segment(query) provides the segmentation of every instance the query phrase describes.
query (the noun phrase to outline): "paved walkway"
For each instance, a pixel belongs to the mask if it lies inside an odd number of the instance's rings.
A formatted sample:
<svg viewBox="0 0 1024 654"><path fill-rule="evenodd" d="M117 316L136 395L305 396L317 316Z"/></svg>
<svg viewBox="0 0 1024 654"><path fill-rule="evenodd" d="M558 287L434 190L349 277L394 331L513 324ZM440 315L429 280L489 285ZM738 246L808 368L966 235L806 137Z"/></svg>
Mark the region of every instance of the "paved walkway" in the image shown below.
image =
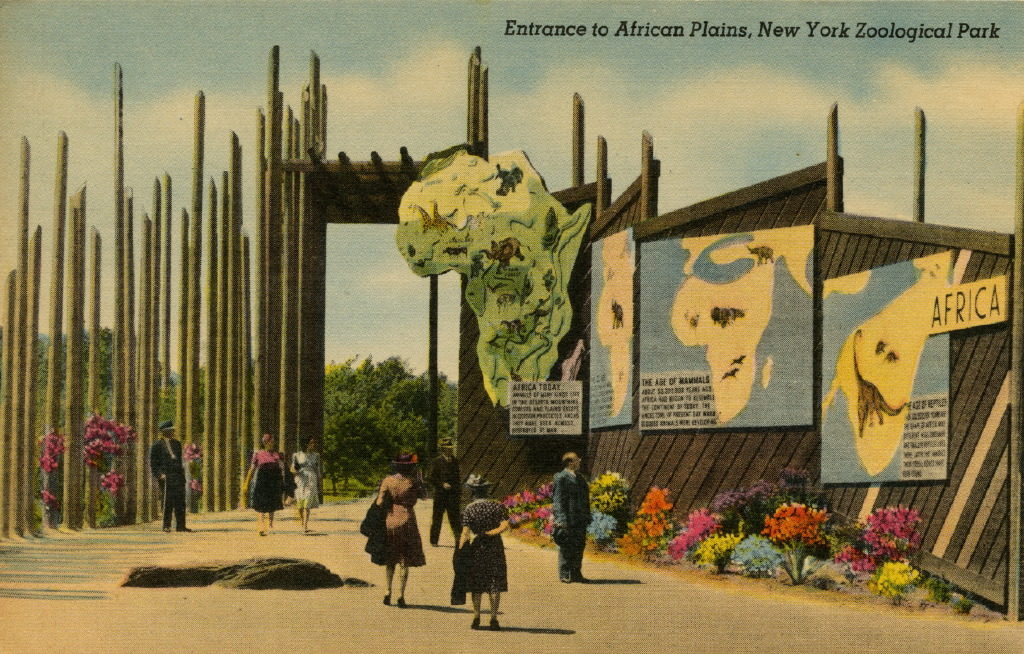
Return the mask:
<svg viewBox="0 0 1024 654"><path fill-rule="evenodd" d="M586 585L558 583L555 572L556 551L506 539L511 591L502 597L502 632L470 631L470 608L448 606L452 534L444 533L441 548L427 548L428 566L411 571L406 609L382 606L383 569L370 564L357 529L368 502L364 501L322 507L314 512L315 534L303 535L290 511L279 513L276 532L262 539L255 532L254 513L242 511L194 517L192 534L164 533L155 525L88 531L0 543L0 653L65 652L197 653L412 652L566 652L667 653L731 652L976 652L1020 654L1024 649L1024 626L1006 624L985 625L919 616L911 611L808 600L796 593L753 592L722 584L710 576L689 580L662 571L637 568L613 561L587 561L584 572L600 583ZM124 572L136 565L239 560L253 556L290 556L317 560L342 576L362 578L378 585L371 588L344 588L309 591L252 591L215 588L145 589L119 587ZM420 505L421 532L429 519L429 501Z"/></svg>

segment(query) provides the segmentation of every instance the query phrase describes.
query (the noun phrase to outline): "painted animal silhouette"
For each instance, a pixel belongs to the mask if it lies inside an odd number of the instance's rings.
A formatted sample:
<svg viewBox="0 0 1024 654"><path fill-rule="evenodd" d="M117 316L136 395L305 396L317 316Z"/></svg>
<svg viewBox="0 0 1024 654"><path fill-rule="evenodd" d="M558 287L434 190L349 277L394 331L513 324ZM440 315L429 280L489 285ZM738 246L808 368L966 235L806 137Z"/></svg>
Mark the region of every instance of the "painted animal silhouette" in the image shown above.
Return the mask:
<svg viewBox="0 0 1024 654"><path fill-rule="evenodd" d="M746 355L745 354L738 357L731 362L731 365L742 365L746 357Z"/></svg>
<svg viewBox="0 0 1024 654"><path fill-rule="evenodd" d="M448 255L464 255L468 254L468 250L466 246L459 247L446 247L443 252Z"/></svg>
<svg viewBox="0 0 1024 654"><path fill-rule="evenodd" d="M748 251L755 256L757 265L761 265L770 262L774 262L774 252L772 248L768 246L759 246L753 247L747 246Z"/></svg>
<svg viewBox="0 0 1024 654"><path fill-rule="evenodd" d="M490 250L482 250L483 254L492 261L497 260L499 263L499 268L507 267L513 257L524 260L525 258L521 251L521 244L519 240L513 237L508 237L499 242L492 241Z"/></svg>
<svg viewBox="0 0 1024 654"><path fill-rule="evenodd" d="M739 368L732 368L724 374L723 374L722 378L723 380L730 377L736 377L737 373L739 372Z"/></svg>
<svg viewBox="0 0 1024 654"><path fill-rule="evenodd" d="M622 306L616 300L612 300L611 309L613 316L612 329L620 329L623 325L624 311Z"/></svg>
<svg viewBox="0 0 1024 654"><path fill-rule="evenodd" d="M496 174L501 181L500 187L495 194L502 196L507 195L510 191L514 192L516 187L523 179L523 171L517 167L507 170L502 170L498 163Z"/></svg>
<svg viewBox="0 0 1024 654"><path fill-rule="evenodd" d="M863 335L859 328L854 335L853 360L854 370L858 386L857 410L858 414L858 437L863 437L865 425L873 425L876 417L879 425L884 424L884 416L896 417L907 407L907 401L896 407L889 404L884 398L877 386L863 378L859 366L859 361L857 353L857 347Z"/></svg>
<svg viewBox="0 0 1024 654"><path fill-rule="evenodd" d="M454 226L443 217L439 215L436 201L432 205L432 214L428 214L422 207L416 206L421 216L423 234L432 229L442 232L446 232L450 228Z"/></svg>
<svg viewBox="0 0 1024 654"><path fill-rule="evenodd" d="M713 307L711 311L711 317L712 321L724 328L738 319L742 318L746 315L743 310L736 308Z"/></svg>

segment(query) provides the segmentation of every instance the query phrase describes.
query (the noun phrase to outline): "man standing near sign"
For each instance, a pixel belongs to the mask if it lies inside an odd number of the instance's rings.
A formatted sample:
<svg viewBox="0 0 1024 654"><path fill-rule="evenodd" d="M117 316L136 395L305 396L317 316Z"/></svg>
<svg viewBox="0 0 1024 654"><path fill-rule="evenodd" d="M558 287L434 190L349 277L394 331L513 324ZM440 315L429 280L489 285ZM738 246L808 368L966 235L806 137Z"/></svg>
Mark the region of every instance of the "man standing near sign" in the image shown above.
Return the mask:
<svg viewBox="0 0 1024 654"><path fill-rule="evenodd" d="M450 438L443 438L438 443L440 456L433 460L429 472L429 480L433 488L433 511L429 537L431 545L436 547L438 545L441 527L446 512L450 528L457 543L461 533L460 501L461 497L461 476L459 462L455 455L455 444Z"/></svg>
<svg viewBox="0 0 1024 654"><path fill-rule="evenodd" d="M180 532L188 532L193 531L185 526L185 474L182 459L182 443L176 439L172 421L166 421L158 425L162 436L154 442L149 453L151 473L158 479L162 490L163 510L163 530L169 533L171 524L171 514L174 513L176 530Z"/></svg>
<svg viewBox="0 0 1024 654"><path fill-rule="evenodd" d="M554 475L553 502L554 521L552 535L559 548L558 567L560 580L564 583L588 583L581 571L583 553L586 541L586 531L591 519L589 499L589 482L579 473L581 458L575 452L568 452L562 456L563 470Z"/></svg>

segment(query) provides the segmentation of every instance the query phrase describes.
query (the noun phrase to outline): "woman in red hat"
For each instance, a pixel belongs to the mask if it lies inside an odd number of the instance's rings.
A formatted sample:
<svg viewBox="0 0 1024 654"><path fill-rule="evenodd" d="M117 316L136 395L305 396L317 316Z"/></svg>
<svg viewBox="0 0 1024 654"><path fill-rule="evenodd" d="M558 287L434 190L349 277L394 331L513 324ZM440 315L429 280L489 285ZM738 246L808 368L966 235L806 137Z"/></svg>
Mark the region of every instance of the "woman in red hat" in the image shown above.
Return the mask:
<svg viewBox="0 0 1024 654"><path fill-rule="evenodd" d="M391 463L394 473L383 480L375 502L387 509L386 528L386 570L387 592L383 600L384 605L390 605L395 568L399 570L399 586L396 606L406 607L404 595L408 577L408 568L425 566L425 557L413 507L419 498L425 497L425 488L417 473L417 458L415 454L402 453Z"/></svg>

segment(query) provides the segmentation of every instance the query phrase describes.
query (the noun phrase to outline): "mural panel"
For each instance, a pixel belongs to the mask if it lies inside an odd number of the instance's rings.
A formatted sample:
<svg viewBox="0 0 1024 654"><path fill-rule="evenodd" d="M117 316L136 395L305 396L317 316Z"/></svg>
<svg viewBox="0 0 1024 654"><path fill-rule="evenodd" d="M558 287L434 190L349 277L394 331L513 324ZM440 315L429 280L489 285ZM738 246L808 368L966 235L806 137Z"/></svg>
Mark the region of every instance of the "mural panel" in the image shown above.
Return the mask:
<svg viewBox="0 0 1024 654"><path fill-rule="evenodd" d="M640 363L641 367L640 425L642 430L701 428L794 426L812 423L812 351L813 225L740 233L648 242L642 244L641 279Z"/></svg>
<svg viewBox="0 0 1024 654"><path fill-rule="evenodd" d="M595 242L592 246L591 289L591 310L590 405L589 424L591 429L632 424L633 309L633 276L635 268L635 247L631 228Z"/></svg>
<svg viewBox="0 0 1024 654"><path fill-rule="evenodd" d="M949 365L949 339L936 316L938 298L944 298L952 280L952 252L948 251L825 281L823 287L822 430L821 473L823 482L871 482L946 478L947 458Z"/></svg>

